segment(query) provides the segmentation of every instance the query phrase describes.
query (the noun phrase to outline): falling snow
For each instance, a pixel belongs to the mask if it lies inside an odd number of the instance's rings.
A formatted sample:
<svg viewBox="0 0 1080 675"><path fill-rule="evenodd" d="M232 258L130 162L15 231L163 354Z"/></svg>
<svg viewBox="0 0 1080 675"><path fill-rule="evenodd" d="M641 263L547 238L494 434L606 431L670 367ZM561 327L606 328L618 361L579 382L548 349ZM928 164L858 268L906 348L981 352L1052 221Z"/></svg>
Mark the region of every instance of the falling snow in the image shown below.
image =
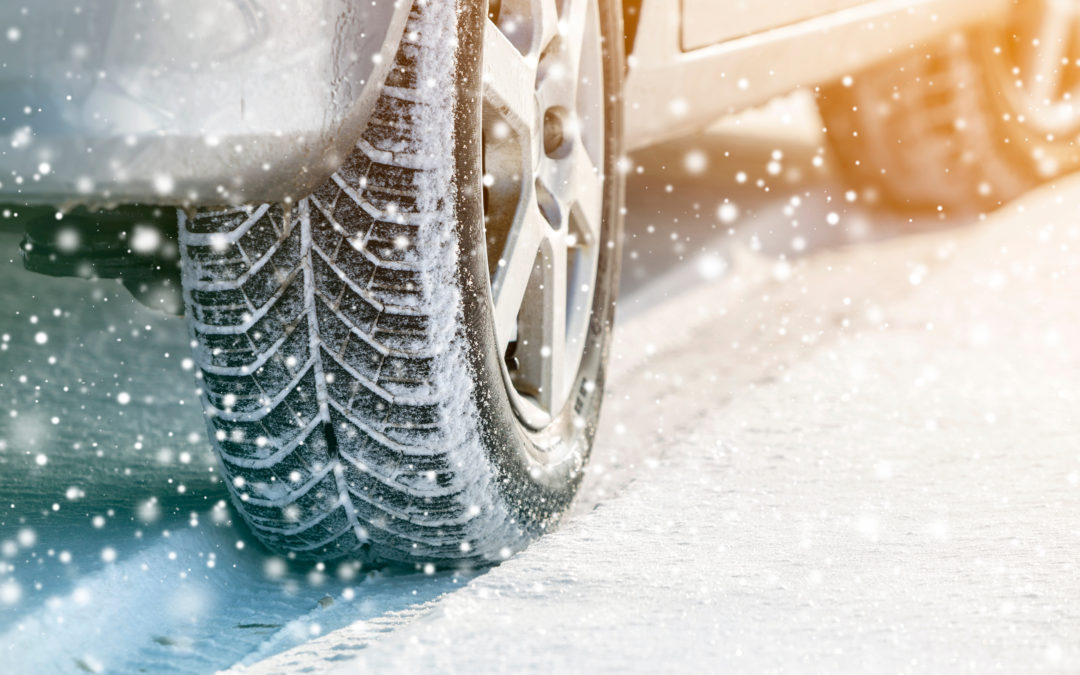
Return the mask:
<svg viewBox="0 0 1080 675"><path fill-rule="evenodd" d="M204 373L195 365L185 319L148 308L138 289L78 268L69 276L34 275L22 268L24 224L48 222L57 259L78 254L92 237L69 208L2 206L0 216L0 669L21 672L217 671L236 667L270 671L639 671L655 663L674 670L822 672L1080 670L1078 539L1080 516L1080 433L1074 422L1080 395L1080 324L1075 299L1080 276L1080 179L1065 177L999 205L991 202L1018 178L1005 167L966 156L962 169L935 174L928 150L913 169L879 163L864 148L919 142L876 135L888 122L840 133L814 97L853 95L847 112L892 119L910 94L895 88L864 104L871 78L862 74L768 101L776 69L717 74L715 86L762 105L698 130L699 107L691 96L665 97L651 111L698 133L617 158L616 169L627 181L626 223L621 242L619 321L606 378L582 382L582 394L606 389L606 404L579 496L565 520L524 552L488 542L451 544L502 563L492 568L371 567L352 561L306 563L268 552L239 520L228 485L250 500L275 500L305 478L289 466L265 479L224 476L203 429ZM459 307L456 230L387 237L387 257L445 245L432 298L450 325ZM1010 151L1027 152L1031 176L1056 177L1067 155L1050 135L1008 125ZM4 147L23 151L40 143L39 120L63 113L21 103L7 112ZM122 249L145 262L175 252L176 238L156 227L136 223L122 233ZM496 475L470 434L459 432L453 476ZM473 365L459 339L451 344L442 387L471 392ZM64 163L44 152L22 174L0 175L0 188L53 181ZM0 28L7 50L31 46L30 3ZM932 126L969 139L987 127L976 115L953 111ZM444 81L434 94L447 96L416 118L452 137L445 109L455 89ZM159 198L184 197L182 174L151 172L142 177ZM429 211L443 215L451 167L445 163L422 196ZM426 506L395 504L376 525L391 531ZM280 440L236 429L214 440L266 448ZM919 193L898 199L881 186L902 170ZM958 173L966 177L965 210L948 203ZM504 142L514 131L503 121L485 124L485 136ZM199 144L239 152L243 147L207 132ZM464 397L453 421L475 420L474 399ZM78 195L94 195L94 177L80 176L72 183ZM485 503L462 511L473 519L505 506ZM304 519L295 504L282 511L285 527ZM963 100L970 87L948 81L949 99ZM937 78L904 71L902 76L932 89ZM415 475L429 487L443 474L426 470ZM489 168L481 183L495 189L501 178ZM221 253L231 244L213 234L207 240ZM72 45L72 59L86 58L87 45ZM365 254L366 232L348 242ZM240 393L220 398L230 412ZM949 144L922 147L963 154ZM587 424L573 413L566 428ZM569 290L591 288L570 278Z"/></svg>

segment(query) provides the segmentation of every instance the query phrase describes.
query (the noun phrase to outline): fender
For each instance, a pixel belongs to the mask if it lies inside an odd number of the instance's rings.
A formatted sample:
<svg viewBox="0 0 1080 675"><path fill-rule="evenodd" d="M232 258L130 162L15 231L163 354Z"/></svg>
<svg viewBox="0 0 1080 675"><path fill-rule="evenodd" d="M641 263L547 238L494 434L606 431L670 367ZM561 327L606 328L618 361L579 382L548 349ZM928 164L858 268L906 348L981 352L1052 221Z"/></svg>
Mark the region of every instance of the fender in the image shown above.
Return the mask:
<svg viewBox="0 0 1080 675"><path fill-rule="evenodd" d="M294 200L307 194L333 172L350 151L365 124L393 60L412 3L405 0L99 0L74 4L65 0L37 0L32 3L4 3L0 8L0 60L6 67L0 71L0 201L28 204L107 206L124 203L202 205Z"/></svg>

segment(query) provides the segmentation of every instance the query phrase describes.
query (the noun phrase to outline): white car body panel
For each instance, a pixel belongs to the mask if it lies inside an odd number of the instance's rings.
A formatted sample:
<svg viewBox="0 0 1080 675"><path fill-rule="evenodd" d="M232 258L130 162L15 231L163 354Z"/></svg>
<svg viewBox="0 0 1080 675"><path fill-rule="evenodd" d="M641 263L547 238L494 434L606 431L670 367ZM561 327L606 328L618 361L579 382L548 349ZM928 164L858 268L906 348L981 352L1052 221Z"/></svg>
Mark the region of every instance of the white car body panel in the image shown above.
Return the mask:
<svg viewBox="0 0 1080 675"><path fill-rule="evenodd" d="M729 0L725 3L714 0L682 0L681 45L684 50L691 50L827 14L852 6L864 4L867 0Z"/></svg>
<svg viewBox="0 0 1080 675"><path fill-rule="evenodd" d="M759 15L775 17L776 28L688 50L683 47L684 23L723 26L732 3L709 0L686 0L688 13L684 19L681 3L669 0L645 0L641 9L640 28L629 63L625 94L627 143L630 149L642 148L705 127L721 116L759 103L803 85L825 82L855 73L880 60L976 22L999 20L1012 5L1012 0L875 0L788 24L785 20L818 7L823 11L841 4L836 0L800 1L764 0L754 4Z"/></svg>
<svg viewBox="0 0 1080 675"><path fill-rule="evenodd" d="M0 63L0 197L25 203L139 203L206 204L275 200L305 195L333 172L351 151L391 65L412 2L406 0L89 0L36 0L32 3L0 3Z"/></svg>
<svg viewBox="0 0 1080 675"><path fill-rule="evenodd" d="M412 2L408 0L120 0L39 0L29 5L0 5L0 25L8 27L0 52L0 202L55 205L143 203L198 205L274 201L303 197L341 165L366 123L376 92L389 69ZM1003 16L1012 0L643 0L625 88L627 146L640 148L705 127L719 117L805 85L838 78L954 29Z"/></svg>

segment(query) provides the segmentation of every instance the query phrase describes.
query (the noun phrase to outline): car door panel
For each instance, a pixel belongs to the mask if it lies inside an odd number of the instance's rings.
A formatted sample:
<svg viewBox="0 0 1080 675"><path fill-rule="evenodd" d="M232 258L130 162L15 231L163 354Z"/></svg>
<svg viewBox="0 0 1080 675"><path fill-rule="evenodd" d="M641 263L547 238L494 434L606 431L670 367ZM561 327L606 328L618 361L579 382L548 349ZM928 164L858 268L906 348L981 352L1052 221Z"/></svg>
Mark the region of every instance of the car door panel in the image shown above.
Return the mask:
<svg viewBox="0 0 1080 675"><path fill-rule="evenodd" d="M683 11L681 35L683 50L692 50L727 40L796 22L868 2L868 0L731 0L727 2L720 0L682 0Z"/></svg>
<svg viewBox="0 0 1080 675"><path fill-rule="evenodd" d="M786 23L770 14L777 6L809 8L811 0L763 0L757 7L762 16L769 18L769 27L686 51L683 44L684 10L697 9L693 21L723 26L727 23L726 12L732 3L712 0L645 0L641 6L639 29L629 58L625 94L627 142L631 149L640 148L705 127L723 115L755 105L800 86L826 82L865 69L882 60L928 43L946 33L985 21L1000 20L1012 6L1012 0L870 0ZM822 3L849 3L855 0L818 0ZM716 27L716 36L729 29Z"/></svg>

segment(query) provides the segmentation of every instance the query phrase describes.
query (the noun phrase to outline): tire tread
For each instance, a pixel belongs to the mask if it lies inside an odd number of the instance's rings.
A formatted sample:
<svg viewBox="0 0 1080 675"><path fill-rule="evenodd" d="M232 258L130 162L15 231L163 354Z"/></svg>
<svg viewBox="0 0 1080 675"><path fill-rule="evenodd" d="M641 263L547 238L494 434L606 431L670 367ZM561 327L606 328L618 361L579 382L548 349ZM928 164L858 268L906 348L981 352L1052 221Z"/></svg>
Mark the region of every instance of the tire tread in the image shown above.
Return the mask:
<svg viewBox="0 0 1080 675"><path fill-rule="evenodd" d="M468 548L461 545L476 514L468 505L466 480L455 469L454 449L437 443L443 423L440 395L433 384L439 355L432 337L432 321L422 304L427 263L412 246L425 215L419 207L423 176L433 163L421 151L414 119L429 94L418 86L413 67L424 56L425 40L410 41L422 28L414 6L390 76L367 129L347 163L309 197L289 209L278 205L201 211L180 221L186 297L208 424L236 505L260 540L274 550L301 558L361 557L403 561L468 559Z"/></svg>

